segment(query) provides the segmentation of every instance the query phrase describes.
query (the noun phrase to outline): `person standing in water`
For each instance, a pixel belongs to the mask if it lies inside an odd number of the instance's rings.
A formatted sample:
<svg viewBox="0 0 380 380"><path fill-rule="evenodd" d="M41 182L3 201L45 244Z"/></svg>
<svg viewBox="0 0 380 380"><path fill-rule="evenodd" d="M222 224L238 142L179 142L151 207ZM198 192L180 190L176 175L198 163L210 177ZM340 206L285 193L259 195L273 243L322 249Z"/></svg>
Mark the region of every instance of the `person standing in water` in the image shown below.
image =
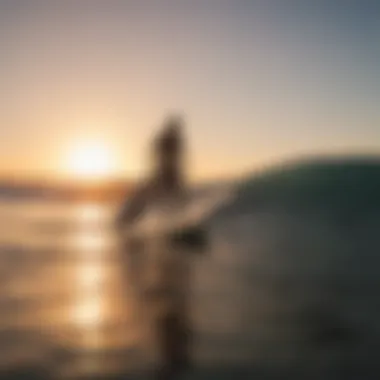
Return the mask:
<svg viewBox="0 0 380 380"><path fill-rule="evenodd" d="M157 242L151 243L133 238L133 233L127 242L127 254L134 256L145 255L148 249L153 249L153 267L148 276L148 285L142 294L145 312L149 318L155 332L158 349L161 359L161 364L157 375L159 379L173 379L190 367L190 354L189 350L191 333L189 318L188 301L188 283L189 279L188 258L179 245L172 245L169 236L161 236ZM136 189L134 193L119 215L118 220L119 227L132 231L144 214L153 209L160 209L164 218L173 210L180 213L187 200L183 165L184 151L183 127L181 121L177 118L170 118L164 127L162 132L153 142L154 166L153 175L149 181ZM134 278L146 275L137 266L131 269ZM134 263L139 262L139 258L135 257Z"/></svg>

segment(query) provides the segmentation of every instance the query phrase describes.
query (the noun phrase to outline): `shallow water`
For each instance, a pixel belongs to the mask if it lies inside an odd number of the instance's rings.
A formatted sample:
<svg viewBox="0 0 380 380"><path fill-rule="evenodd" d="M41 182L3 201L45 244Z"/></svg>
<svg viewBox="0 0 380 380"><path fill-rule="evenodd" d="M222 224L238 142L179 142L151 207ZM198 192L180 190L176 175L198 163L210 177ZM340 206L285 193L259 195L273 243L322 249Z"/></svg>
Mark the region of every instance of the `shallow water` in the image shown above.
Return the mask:
<svg viewBox="0 0 380 380"><path fill-rule="evenodd" d="M192 258L191 313L195 333L193 350L196 364L193 378L242 378L341 379L378 378L380 371L378 361L380 325L379 280L379 220L368 220L349 231L320 218L261 212L256 214L233 216L214 224L212 228L212 248L205 256ZM136 316L133 290L126 279L120 259L120 248L111 227L113 206L99 204L34 203L7 202L0 205L0 364L1 378L56 378L103 377L107 379L147 368L150 364L151 347L142 336L140 322Z"/></svg>

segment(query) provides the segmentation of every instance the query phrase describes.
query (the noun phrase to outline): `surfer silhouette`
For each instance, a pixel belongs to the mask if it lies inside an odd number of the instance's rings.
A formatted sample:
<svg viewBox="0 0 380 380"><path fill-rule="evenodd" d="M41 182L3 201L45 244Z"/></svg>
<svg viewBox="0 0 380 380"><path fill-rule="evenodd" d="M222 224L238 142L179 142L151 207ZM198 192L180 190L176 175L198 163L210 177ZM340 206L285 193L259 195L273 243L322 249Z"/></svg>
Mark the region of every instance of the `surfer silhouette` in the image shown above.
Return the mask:
<svg viewBox="0 0 380 380"><path fill-rule="evenodd" d="M171 116L162 132L153 143L153 172L150 179L136 188L133 194L129 198L118 216L117 223L119 227L131 225L139 218L145 209L155 200L164 196L166 197L176 195L183 194L184 190L182 167L183 143L181 134L182 128L180 119Z"/></svg>
<svg viewBox="0 0 380 380"><path fill-rule="evenodd" d="M143 288L142 295L145 312L149 317L154 330L161 363L157 376L158 379L171 379L175 378L190 366L190 343L191 333L188 304L189 270L188 255L183 253L191 246L191 241L197 241L191 233L187 235L170 230L160 233L154 239L150 234L135 236L132 232L127 239L127 247L128 255L150 255L148 268L140 269L137 265L131 269L133 276L139 281L143 278ZM177 118L170 118L167 122L159 136L153 141L153 172L150 180L138 187L135 192L121 211L118 218L118 226L129 231L137 230L142 218L154 209L160 211L163 220L173 213L181 213L184 206L188 201L183 168L184 144L182 122Z"/></svg>

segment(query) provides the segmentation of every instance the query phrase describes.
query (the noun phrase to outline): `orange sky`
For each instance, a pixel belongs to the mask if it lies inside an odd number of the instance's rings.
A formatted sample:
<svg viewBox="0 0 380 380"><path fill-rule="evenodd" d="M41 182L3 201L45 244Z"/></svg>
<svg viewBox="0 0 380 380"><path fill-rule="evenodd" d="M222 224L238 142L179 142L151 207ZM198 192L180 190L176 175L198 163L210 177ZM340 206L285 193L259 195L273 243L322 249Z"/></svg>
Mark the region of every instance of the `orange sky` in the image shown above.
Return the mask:
<svg viewBox="0 0 380 380"><path fill-rule="evenodd" d="M110 176L137 177L148 167L147 144L166 114L172 110L185 111L192 154L190 164L193 175L199 179L233 175L274 162L306 154L367 153L380 153L380 123L379 30L373 12L347 6L343 9L333 5L296 7L290 3L284 6L242 1L195 2L159 1L124 2L70 1L57 2L32 0L27 2L0 3L0 47L2 52L0 104L0 174L17 176L80 177L79 172L73 169L72 161L77 145L101 140L106 151Z"/></svg>

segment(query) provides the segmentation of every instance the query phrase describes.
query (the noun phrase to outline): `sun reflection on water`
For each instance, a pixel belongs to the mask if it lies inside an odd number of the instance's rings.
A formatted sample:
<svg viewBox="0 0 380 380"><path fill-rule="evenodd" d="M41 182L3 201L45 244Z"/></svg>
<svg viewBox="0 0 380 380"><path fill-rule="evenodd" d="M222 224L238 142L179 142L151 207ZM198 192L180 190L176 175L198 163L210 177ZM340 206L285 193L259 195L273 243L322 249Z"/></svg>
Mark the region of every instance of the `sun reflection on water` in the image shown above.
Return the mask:
<svg viewBox="0 0 380 380"><path fill-rule="evenodd" d="M102 231L93 231L90 229L80 229L78 233L73 240L78 255L79 261L75 277L76 287L76 298L71 315L72 321L79 331L80 340L79 345L88 349L98 348L102 344L101 325L105 315L104 296L102 293L102 281L104 280L105 272L104 264L98 254L105 252L105 238L106 234ZM100 206L92 205L86 205L78 211L78 220L80 224L89 225L98 223L102 216L102 210Z"/></svg>
<svg viewBox="0 0 380 380"><path fill-rule="evenodd" d="M79 297L74 313L74 318L76 323L86 329L95 329L100 323L102 319L103 311L101 288L101 282L103 277L102 266L98 263L85 263L78 268L77 277L77 282Z"/></svg>
<svg viewBox="0 0 380 380"><path fill-rule="evenodd" d="M89 204L84 204L76 210L76 215L79 221L83 223L92 223L101 221L103 217L104 212L104 208L101 207L101 205L92 203L87 203Z"/></svg>
<svg viewBox="0 0 380 380"><path fill-rule="evenodd" d="M79 299L73 310L73 319L80 332L80 340L79 345L87 349L99 348L102 343L102 339L100 329L103 313L103 305L99 296L94 296L94 297L81 300Z"/></svg>

